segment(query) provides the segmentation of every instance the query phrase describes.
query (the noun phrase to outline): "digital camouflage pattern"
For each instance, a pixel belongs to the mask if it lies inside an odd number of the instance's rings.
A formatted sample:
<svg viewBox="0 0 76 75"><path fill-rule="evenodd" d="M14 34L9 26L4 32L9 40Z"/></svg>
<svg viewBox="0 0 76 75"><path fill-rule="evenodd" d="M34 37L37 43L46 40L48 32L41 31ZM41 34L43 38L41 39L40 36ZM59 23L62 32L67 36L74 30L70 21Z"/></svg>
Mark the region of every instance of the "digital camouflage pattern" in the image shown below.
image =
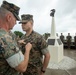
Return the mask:
<svg viewBox="0 0 76 75"><path fill-rule="evenodd" d="M60 38L62 42L63 44L64 42L64 36L62 35L61 34Z"/></svg>
<svg viewBox="0 0 76 75"><path fill-rule="evenodd" d="M66 37L67 41L68 48L70 48L71 44L72 37L70 36L68 36Z"/></svg>
<svg viewBox="0 0 76 75"><path fill-rule="evenodd" d="M29 21L33 21L33 15L28 14L25 14L21 15L22 22L21 20L19 23L25 23Z"/></svg>
<svg viewBox="0 0 76 75"><path fill-rule="evenodd" d="M18 17L20 8L17 6L11 3L6 2L8 1L3 1L3 5L2 3L1 7L6 9L12 13L13 13L13 14L17 20L20 20L19 15Z"/></svg>
<svg viewBox="0 0 76 75"><path fill-rule="evenodd" d="M6 61L6 59L17 53L17 52L19 52L19 49L15 40L14 36L12 35L12 32L10 36L10 33L8 33L5 31L4 30L0 29L0 75L19 75L19 72L16 71L15 69L11 68L8 63ZM13 37L12 36L13 36Z"/></svg>
<svg viewBox="0 0 76 75"><path fill-rule="evenodd" d="M40 72L41 72L41 68L43 65L42 65L42 57L43 55L41 50L47 48L47 44L43 37L39 34L37 32L34 31L32 31L32 33L29 36L26 36L26 35L23 36L22 37L21 39L24 39L26 44L29 42L32 44L32 50L30 51L29 63L28 63L28 67L25 73L24 73L24 75L40 75ZM24 53L24 51L22 51ZM20 49L23 50L23 49ZM24 48L22 47L22 48Z"/></svg>

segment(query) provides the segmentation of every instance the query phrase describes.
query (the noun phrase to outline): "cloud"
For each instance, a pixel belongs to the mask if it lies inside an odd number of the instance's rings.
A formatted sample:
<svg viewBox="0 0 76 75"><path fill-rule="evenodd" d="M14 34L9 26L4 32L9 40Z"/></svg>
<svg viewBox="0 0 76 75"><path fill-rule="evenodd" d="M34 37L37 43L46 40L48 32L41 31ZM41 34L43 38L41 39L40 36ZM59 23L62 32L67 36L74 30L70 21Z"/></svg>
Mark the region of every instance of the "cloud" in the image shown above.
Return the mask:
<svg viewBox="0 0 76 75"><path fill-rule="evenodd" d="M76 20L75 22L76 18L76 14L75 16L76 12L76 8L75 10L76 4L75 5L76 1L76 0L71 1L73 0L58 0L56 8L56 15L55 13L56 17L57 31L59 33L63 32L65 34L69 33L68 32L72 34L73 35L75 35L76 29L75 30L76 26Z"/></svg>
<svg viewBox="0 0 76 75"><path fill-rule="evenodd" d="M59 13L58 17L59 16L62 17L60 16L65 16L72 13L75 9L76 5L75 2L76 4L76 0L71 1L73 0L58 0L56 8L57 12L57 15Z"/></svg>
<svg viewBox="0 0 76 75"><path fill-rule="evenodd" d="M8 1L13 3L17 5L21 8L20 10L20 14L19 16L23 14L32 14L34 19L34 30L35 30L41 34L49 32L51 32L51 22L50 11L53 7L54 8L56 9L55 18L56 29L56 33L60 33L58 34L62 33L67 34L69 32L74 35L74 34L76 31L76 20L75 22L76 18L76 7L75 9L76 5L76 0L8 0ZM13 31L18 30L20 30L22 33L22 29L21 26L17 24L13 29ZM0 0L0 5L2 2L2 0Z"/></svg>

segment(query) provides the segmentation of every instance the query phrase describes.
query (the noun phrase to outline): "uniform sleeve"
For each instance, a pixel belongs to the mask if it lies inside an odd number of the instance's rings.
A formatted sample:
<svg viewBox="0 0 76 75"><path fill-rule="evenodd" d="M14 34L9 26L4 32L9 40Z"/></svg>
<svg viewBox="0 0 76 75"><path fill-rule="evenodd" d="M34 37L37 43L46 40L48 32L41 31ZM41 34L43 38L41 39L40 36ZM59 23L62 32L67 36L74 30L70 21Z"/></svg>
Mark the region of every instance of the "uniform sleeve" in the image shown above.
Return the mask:
<svg viewBox="0 0 76 75"><path fill-rule="evenodd" d="M42 54L46 54L48 51L49 53L48 49L48 45L45 39L41 36L39 40L38 41L38 46L42 53Z"/></svg>
<svg viewBox="0 0 76 75"><path fill-rule="evenodd" d="M41 51L43 55L44 55L49 52L48 48L44 48L46 49L42 49Z"/></svg>
<svg viewBox="0 0 76 75"><path fill-rule="evenodd" d="M5 35L5 36L1 38L1 39L3 43L2 44L3 49L4 48L2 52L3 57L4 57L9 65L13 68L14 68L20 64L24 59L24 57L20 50L19 49L19 48L16 41L14 41L12 37L8 35Z"/></svg>
<svg viewBox="0 0 76 75"><path fill-rule="evenodd" d="M24 56L20 50L19 52L8 58L6 60L11 67L14 68L18 66L24 59Z"/></svg>

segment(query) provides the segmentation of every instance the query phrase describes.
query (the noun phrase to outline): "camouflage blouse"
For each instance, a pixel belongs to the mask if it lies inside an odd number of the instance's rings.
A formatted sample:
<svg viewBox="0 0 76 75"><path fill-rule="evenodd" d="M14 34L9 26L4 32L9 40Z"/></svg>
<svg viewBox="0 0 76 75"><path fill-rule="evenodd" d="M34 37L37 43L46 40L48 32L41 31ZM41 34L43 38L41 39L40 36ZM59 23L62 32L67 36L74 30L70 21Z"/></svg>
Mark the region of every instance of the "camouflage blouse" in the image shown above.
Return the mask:
<svg viewBox="0 0 76 75"><path fill-rule="evenodd" d="M18 72L14 69L10 67L6 60L8 58L15 54L19 51L19 49L16 42L14 38L13 39L14 35L13 37L7 32L2 29L0 29L0 75L19 75L19 72Z"/></svg>
<svg viewBox="0 0 76 75"><path fill-rule="evenodd" d="M32 44L32 50L30 51L30 55L29 62L27 70L24 75L40 75L37 73L40 73L40 70L42 66L42 59L43 55L42 50L45 50L47 48L47 44L44 38L43 37L43 36L38 33L34 31L32 31L32 33L28 36L26 36L26 34L22 36L21 40L22 39L24 39L26 44L29 42ZM23 53L25 52L23 51L22 51ZM21 47L23 48L23 46ZM22 50L23 50L24 49L22 49Z"/></svg>

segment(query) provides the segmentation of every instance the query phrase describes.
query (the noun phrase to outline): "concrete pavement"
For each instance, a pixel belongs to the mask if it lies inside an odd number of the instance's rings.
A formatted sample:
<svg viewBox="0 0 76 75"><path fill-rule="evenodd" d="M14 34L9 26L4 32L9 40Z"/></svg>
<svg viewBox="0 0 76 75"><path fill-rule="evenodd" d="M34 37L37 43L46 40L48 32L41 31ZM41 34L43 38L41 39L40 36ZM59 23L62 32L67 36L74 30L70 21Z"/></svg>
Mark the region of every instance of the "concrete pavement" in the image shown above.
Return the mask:
<svg viewBox="0 0 76 75"><path fill-rule="evenodd" d="M75 65L75 62L76 62L76 50L70 49L69 51L68 49L64 49L64 56L68 57L68 59L70 59L70 60L67 60L67 62L66 63L64 63L63 68L59 69L59 67L55 69L54 68L47 68L45 75L76 75L76 65ZM64 69L64 66L65 66L65 69ZM73 60L71 61L71 60ZM73 61L73 63L72 62ZM69 64L69 65L68 64ZM71 64L71 65L70 65ZM72 65L73 64L73 65ZM67 66L68 65L68 66ZM66 67L67 66L67 67Z"/></svg>

